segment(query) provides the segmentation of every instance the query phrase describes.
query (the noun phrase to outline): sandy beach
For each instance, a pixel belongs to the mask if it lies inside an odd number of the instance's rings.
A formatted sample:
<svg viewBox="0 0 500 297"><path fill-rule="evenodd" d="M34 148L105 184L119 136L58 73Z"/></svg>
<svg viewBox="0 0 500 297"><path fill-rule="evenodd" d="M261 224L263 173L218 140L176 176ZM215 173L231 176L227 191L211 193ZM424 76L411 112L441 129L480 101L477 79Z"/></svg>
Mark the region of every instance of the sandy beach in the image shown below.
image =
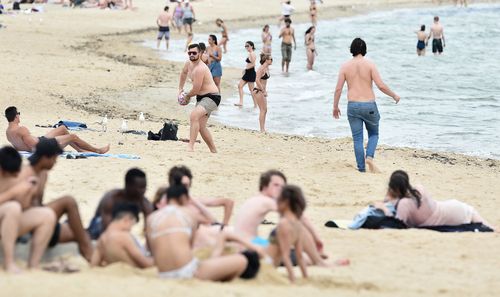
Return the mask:
<svg viewBox="0 0 500 297"><path fill-rule="evenodd" d="M147 173L148 183L147 197L152 197L158 186L165 184L167 172L172 165L183 164L190 166L194 175L192 195L202 197L226 197L236 200L236 212L243 201L258 192L258 174L274 167L284 171L290 182L301 186L308 198L307 212L325 242L326 251L332 259L348 257L351 261L351 266L330 269L310 268L311 278L290 287L284 271L266 267L256 280L248 282L240 281L224 284L195 281L166 281L157 279L155 269L142 271L119 265L91 270L79 256L71 258L83 271L69 276L37 271L14 276L0 272L0 296L148 296L279 296L300 295L335 296L497 296L500 289L500 235L496 233L472 233L448 234L418 230L350 231L322 227L330 219L348 220L369 203L383 199L389 174L394 170L405 169L410 173L414 184L422 183L439 200L454 198L472 204L493 226L500 226L500 214L496 208L500 205L500 161L456 154L380 146L377 152L377 161L383 172L379 174L361 174L356 171L351 139L324 139L261 133L225 126L210 120L211 129L220 153L211 155L204 144L197 144L195 153L187 153L185 142L148 142L144 136L123 135L117 131L125 118L130 129L159 131L164 120L179 121L179 137L188 137L189 107L179 107L176 97L180 64L161 60L157 51L142 47L142 41L155 38L155 19L165 3L151 0L135 0L136 11L116 11L93 9L70 9L48 4L42 14L0 15L0 21L6 28L0 28L0 107L15 105L21 112L22 123L39 136L48 131L34 126L52 124L64 119L84 122L97 131L76 132L96 145L111 144L111 153L139 155L141 160L94 158L82 160L60 160L50 174L45 199L48 201L69 193L78 200L84 224L88 225L98 201L107 190L123 186L125 171L132 167L139 167ZM214 19L222 17L230 29L261 26L266 23L275 23L280 11L279 1L205 0L193 2L200 23L194 27L195 32L215 31ZM320 8L319 19L328 19L386 9L434 5L429 1L393 0L327 0ZM240 69L226 69L222 87L225 93L234 93ZM294 0L298 12L294 22L307 22L308 1ZM8 144L4 132L8 122L0 120L0 146ZM106 114L110 119L107 132L100 132L98 122ZM148 120L142 126L137 119L138 112L144 112ZM270 229L262 228L262 236Z"/></svg>

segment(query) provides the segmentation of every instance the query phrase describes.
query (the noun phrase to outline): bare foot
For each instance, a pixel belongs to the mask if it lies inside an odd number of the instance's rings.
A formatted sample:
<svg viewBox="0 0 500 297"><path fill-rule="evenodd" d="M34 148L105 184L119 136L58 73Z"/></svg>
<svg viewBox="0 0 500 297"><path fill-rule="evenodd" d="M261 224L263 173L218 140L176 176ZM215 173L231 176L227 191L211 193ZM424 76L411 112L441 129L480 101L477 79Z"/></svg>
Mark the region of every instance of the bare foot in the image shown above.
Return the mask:
<svg viewBox="0 0 500 297"><path fill-rule="evenodd" d="M21 269L17 267L15 263L11 263L13 264L6 265L5 269L7 273L14 274L18 274L22 273L22 271Z"/></svg>
<svg viewBox="0 0 500 297"><path fill-rule="evenodd" d="M372 158L367 158L366 161L367 166L368 164L369 172L374 173L381 173L380 169L376 166Z"/></svg>
<svg viewBox="0 0 500 297"><path fill-rule="evenodd" d="M211 150L210 148L211 153L217 153L217 152L216 148L212 148Z"/></svg>
<svg viewBox="0 0 500 297"><path fill-rule="evenodd" d="M348 259L339 259L334 262L335 267L336 266L349 266L350 264L350 260Z"/></svg>
<svg viewBox="0 0 500 297"><path fill-rule="evenodd" d="M243 107L243 105L238 103L235 103L234 106L241 107Z"/></svg>
<svg viewBox="0 0 500 297"><path fill-rule="evenodd" d="M188 145L187 151L190 152L194 152L194 147L190 145Z"/></svg>
<svg viewBox="0 0 500 297"><path fill-rule="evenodd" d="M108 143L108 145L101 148L97 150L98 155L99 154L103 154L107 153L110 149L110 145Z"/></svg>

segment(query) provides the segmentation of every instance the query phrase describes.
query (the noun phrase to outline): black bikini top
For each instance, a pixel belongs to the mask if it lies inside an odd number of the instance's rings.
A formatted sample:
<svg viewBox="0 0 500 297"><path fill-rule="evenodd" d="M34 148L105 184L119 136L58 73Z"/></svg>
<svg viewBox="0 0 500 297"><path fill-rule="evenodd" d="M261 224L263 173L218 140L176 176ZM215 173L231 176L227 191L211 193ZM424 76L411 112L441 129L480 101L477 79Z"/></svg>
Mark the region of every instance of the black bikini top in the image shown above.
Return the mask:
<svg viewBox="0 0 500 297"><path fill-rule="evenodd" d="M268 80L270 77L270 75L266 72L264 76L261 77L262 80Z"/></svg>
<svg viewBox="0 0 500 297"><path fill-rule="evenodd" d="M246 63L251 63L251 62L249 58L247 58L246 61Z"/></svg>

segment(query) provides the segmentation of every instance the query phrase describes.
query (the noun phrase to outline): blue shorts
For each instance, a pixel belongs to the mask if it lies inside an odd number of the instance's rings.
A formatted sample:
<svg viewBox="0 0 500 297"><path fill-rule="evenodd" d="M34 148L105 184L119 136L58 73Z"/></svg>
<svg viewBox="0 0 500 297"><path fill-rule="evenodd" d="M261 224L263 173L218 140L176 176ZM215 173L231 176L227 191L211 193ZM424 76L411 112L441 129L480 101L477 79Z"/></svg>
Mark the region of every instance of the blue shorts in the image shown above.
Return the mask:
<svg viewBox="0 0 500 297"><path fill-rule="evenodd" d="M251 240L251 243L262 247L266 247L270 245L269 240L264 238L260 237L257 236Z"/></svg>

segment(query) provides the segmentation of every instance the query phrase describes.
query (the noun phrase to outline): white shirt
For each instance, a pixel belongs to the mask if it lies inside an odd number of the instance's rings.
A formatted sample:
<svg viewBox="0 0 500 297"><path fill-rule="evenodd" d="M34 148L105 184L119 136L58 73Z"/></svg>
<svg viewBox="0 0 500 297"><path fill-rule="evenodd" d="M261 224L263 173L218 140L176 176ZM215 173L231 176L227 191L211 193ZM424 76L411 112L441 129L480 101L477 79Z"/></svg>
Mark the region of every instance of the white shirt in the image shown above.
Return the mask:
<svg viewBox="0 0 500 297"><path fill-rule="evenodd" d="M286 3L282 3L282 15L290 15L294 12L295 8L291 5Z"/></svg>

